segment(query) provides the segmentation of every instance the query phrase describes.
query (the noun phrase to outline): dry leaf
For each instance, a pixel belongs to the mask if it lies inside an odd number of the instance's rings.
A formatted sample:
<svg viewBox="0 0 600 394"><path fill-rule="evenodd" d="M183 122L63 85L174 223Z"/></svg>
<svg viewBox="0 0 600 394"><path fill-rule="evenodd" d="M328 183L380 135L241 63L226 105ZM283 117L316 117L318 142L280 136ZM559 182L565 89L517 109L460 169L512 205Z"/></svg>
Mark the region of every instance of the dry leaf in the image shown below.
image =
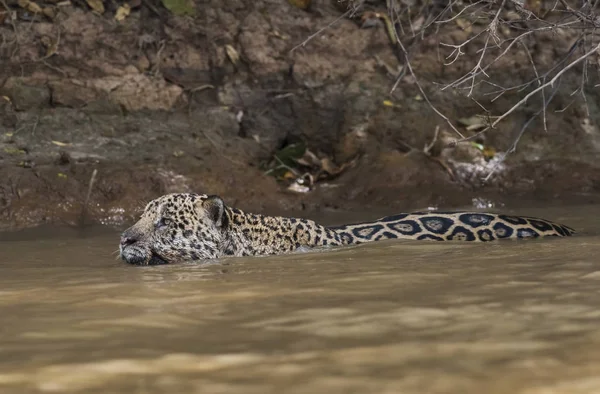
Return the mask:
<svg viewBox="0 0 600 394"><path fill-rule="evenodd" d="M27 10L33 13L42 13L42 11L43 11L41 7L35 3L30 1L31 0L18 0L18 5L22 8Z"/></svg>
<svg viewBox="0 0 600 394"><path fill-rule="evenodd" d="M44 15L51 19L54 19L56 16L56 11L54 7L48 7L50 6L43 8L43 11L42 11Z"/></svg>
<svg viewBox="0 0 600 394"><path fill-rule="evenodd" d="M289 39L289 36L281 34L279 31L275 30L271 30L269 33L270 35L279 39L285 40Z"/></svg>
<svg viewBox="0 0 600 394"><path fill-rule="evenodd" d="M417 31L421 29L424 23L425 19L423 16L421 16L416 19L416 20L412 22L410 27L412 31Z"/></svg>
<svg viewBox="0 0 600 394"><path fill-rule="evenodd" d="M456 20L456 24L464 31L468 33L471 33L472 29L472 25L468 20L461 18L457 18Z"/></svg>
<svg viewBox="0 0 600 394"><path fill-rule="evenodd" d="M461 125L465 126L466 130L470 131L483 129L483 128L487 127L487 117L480 115L475 115L470 117L457 119Z"/></svg>
<svg viewBox="0 0 600 394"><path fill-rule="evenodd" d="M484 158L489 159L487 160L494 158L496 154L496 150L492 147L485 147L483 151Z"/></svg>
<svg viewBox="0 0 600 394"><path fill-rule="evenodd" d="M5 147L4 150L5 153L10 154L25 154L26 152L24 150L12 147Z"/></svg>
<svg viewBox="0 0 600 394"><path fill-rule="evenodd" d="M335 164L328 158L324 158L321 162L323 170L333 176L337 175L341 172L341 168Z"/></svg>
<svg viewBox="0 0 600 394"><path fill-rule="evenodd" d="M471 131L481 130L487 127L486 124L480 123L478 124L474 124L466 127L466 130Z"/></svg>
<svg viewBox="0 0 600 394"><path fill-rule="evenodd" d="M237 51L231 45L227 44L225 47L226 53L230 61L236 66L239 61L239 59L240 57Z"/></svg>
<svg viewBox="0 0 600 394"><path fill-rule="evenodd" d="M308 150L306 150L304 154L301 158L295 159L295 161L299 164L310 167L319 167L321 166L321 162L317 157L315 154Z"/></svg>
<svg viewBox="0 0 600 394"><path fill-rule="evenodd" d="M525 0L524 3L524 8L536 14L540 14L542 9L542 1L540 0Z"/></svg>
<svg viewBox="0 0 600 394"><path fill-rule="evenodd" d="M51 142L56 145L62 147L66 146L70 146L71 145L70 143L66 143L58 141L52 140Z"/></svg>
<svg viewBox="0 0 600 394"><path fill-rule="evenodd" d="M310 7L311 3L311 0L288 0L289 3L294 6L301 9L306 10Z"/></svg>
<svg viewBox="0 0 600 394"><path fill-rule="evenodd" d="M116 13L115 16L115 20L119 21L123 21L130 13L131 9L129 4L124 4L118 8Z"/></svg>
<svg viewBox="0 0 600 394"><path fill-rule="evenodd" d="M384 100L383 103L384 106L394 108L401 108L401 105L395 103L390 100Z"/></svg>
<svg viewBox="0 0 600 394"><path fill-rule="evenodd" d="M41 39L42 44L46 47L46 52L45 57L49 57L57 53L58 51L58 40L55 41L51 38L47 36L43 36Z"/></svg>
<svg viewBox="0 0 600 394"><path fill-rule="evenodd" d="M296 178L296 176L293 172L289 171L288 171L284 173L282 177L283 180L291 180Z"/></svg>
<svg viewBox="0 0 600 394"><path fill-rule="evenodd" d="M103 14L105 11L104 5L102 0L86 0L87 3L90 7L94 11L100 14Z"/></svg>

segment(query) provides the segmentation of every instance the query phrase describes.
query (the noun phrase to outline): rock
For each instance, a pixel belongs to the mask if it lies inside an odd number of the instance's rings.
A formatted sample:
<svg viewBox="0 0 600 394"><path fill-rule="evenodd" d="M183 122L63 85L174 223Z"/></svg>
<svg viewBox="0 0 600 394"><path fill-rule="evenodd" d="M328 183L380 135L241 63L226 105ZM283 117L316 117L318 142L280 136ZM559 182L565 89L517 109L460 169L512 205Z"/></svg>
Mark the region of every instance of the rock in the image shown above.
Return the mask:
<svg viewBox="0 0 600 394"><path fill-rule="evenodd" d="M252 70L257 75L266 75L285 70L288 64L277 55L284 50L286 43L276 39L270 34L272 29L271 24L265 18L260 11L257 10L249 14L242 23L241 30L238 38L244 58L249 62Z"/></svg>
<svg viewBox="0 0 600 394"><path fill-rule="evenodd" d="M118 77L112 76L90 80L86 84L86 86L104 94L112 101L120 105L128 111L133 111L146 109L153 110L170 110L180 98L186 99L182 96L183 90L181 87L167 83L164 79L154 78L141 74L129 74Z"/></svg>
<svg viewBox="0 0 600 394"><path fill-rule="evenodd" d="M172 108L183 91L180 87L168 84L160 80L153 80L149 77L138 74L127 74L120 76L114 76L84 81L74 79L53 81L49 83L52 93L52 104L56 106L62 106L74 108L86 107L86 109L102 113L120 112L120 105L129 111L148 109L155 110L168 110Z"/></svg>
<svg viewBox="0 0 600 394"><path fill-rule="evenodd" d="M50 106L50 91L48 87L44 86L44 82L39 80L34 80L29 78L13 77L9 77L5 84L0 90L0 94L9 97L13 104L15 109L21 111L44 108Z"/></svg>
<svg viewBox="0 0 600 394"><path fill-rule="evenodd" d="M17 124L18 119L16 115L12 104L10 100L0 96L0 113L1 125L8 128L14 128Z"/></svg>
<svg viewBox="0 0 600 394"><path fill-rule="evenodd" d="M338 163L344 163L353 159L365 151L365 146L367 142L368 136L367 132L368 124L357 124L350 132L344 134L335 147L334 154L335 158Z"/></svg>
<svg viewBox="0 0 600 394"><path fill-rule="evenodd" d="M52 104L55 106L62 106L74 108L79 108L83 107L99 98L99 92L96 90L87 86L85 82L73 79L71 80L60 80L48 82L51 90Z"/></svg>

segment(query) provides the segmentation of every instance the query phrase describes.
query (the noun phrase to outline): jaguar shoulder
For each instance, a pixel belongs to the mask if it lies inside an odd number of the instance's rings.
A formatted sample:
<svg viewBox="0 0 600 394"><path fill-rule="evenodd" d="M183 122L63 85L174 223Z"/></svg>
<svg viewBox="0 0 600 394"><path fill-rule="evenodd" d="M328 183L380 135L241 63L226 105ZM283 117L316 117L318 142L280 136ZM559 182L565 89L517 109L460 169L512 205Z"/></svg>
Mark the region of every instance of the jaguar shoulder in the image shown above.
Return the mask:
<svg viewBox="0 0 600 394"><path fill-rule="evenodd" d="M572 228L542 219L536 218L477 212L421 212L389 216L370 222L331 227L322 226L312 220L251 214L225 205L221 197L186 193L165 195L148 203L139 221L122 234L120 245L120 256L127 263L138 265L149 265L203 260L229 256L270 255L293 252L299 248L326 246L338 246L390 239L487 241L501 239L530 238L544 236L570 236L575 232Z"/></svg>

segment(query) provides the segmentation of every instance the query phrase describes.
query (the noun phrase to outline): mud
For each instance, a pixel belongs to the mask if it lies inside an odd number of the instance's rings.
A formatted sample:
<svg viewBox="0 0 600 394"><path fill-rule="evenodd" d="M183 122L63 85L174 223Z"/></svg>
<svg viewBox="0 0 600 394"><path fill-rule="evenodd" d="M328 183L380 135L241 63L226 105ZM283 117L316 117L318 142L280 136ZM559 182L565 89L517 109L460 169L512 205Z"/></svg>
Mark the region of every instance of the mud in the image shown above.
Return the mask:
<svg viewBox="0 0 600 394"><path fill-rule="evenodd" d="M242 208L266 212L370 209L407 210L435 205L440 207L594 203L600 200L598 102L596 93L589 91L586 106L569 98L579 79L565 80L547 112L547 130L536 120L522 137L517 151L501 163L485 160L483 154L468 143L446 147L456 136L421 97L414 80L407 76L390 96L394 80L381 64L400 65L394 49L382 28L360 29L356 21L343 19L304 46L290 51L313 33L342 15L335 2L315 1L307 12L285 2L217 0L195 2L196 18L174 16L152 0L133 10L123 22L115 22L109 11L101 17L79 4L59 6L53 20L38 18L0 23L0 120L0 230L17 229L46 223L74 225L95 222L117 225L131 220L146 201L170 191L192 191L223 195L227 202ZM265 165L277 150L294 141L303 141L320 157L328 157L339 165L355 160L353 166L336 178L318 184L310 193L293 193L265 173ZM441 92L435 82L452 80L468 69L471 59L463 59L450 71L442 66L433 37L412 61L431 102L453 121L480 113L482 108L450 91ZM517 112L480 140L500 152L508 150L535 106ZM532 75L521 54L505 60L503 79L525 80ZM530 50L535 58L556 56L571 44L567 36L553 42L553 54L541 44ZM515 104L516 93L492 102L487 109L500 114ZM434 156L423 153L423 148L432 142L437 127L440 131ZM457 41L463 39L463 32L440 32L438 36ZM494 174L485 184L480 180L494 169ZM87 198L94 169L98 171Z"/></svg>

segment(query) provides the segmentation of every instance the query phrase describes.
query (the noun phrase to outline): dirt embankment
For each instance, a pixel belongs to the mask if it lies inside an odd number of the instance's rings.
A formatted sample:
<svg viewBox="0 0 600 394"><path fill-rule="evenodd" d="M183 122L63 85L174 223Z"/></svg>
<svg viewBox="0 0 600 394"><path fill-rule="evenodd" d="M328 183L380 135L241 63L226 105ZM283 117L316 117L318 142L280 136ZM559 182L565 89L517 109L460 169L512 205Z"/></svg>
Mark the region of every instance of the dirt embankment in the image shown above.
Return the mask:
<svg viewBox="0 0 600 394"><path fill-rule="evenodd" d="M196 0L194 17L173 15L155 1L141 2L123 21L116 21L110 9L100 16L76 2L54 6L53 16L27 20L20 9L16 20L5 19L0 26L0 165L0 229L15 229L46 223L78 223L94 170L98 171L89 194L87 221L118 224L131 220L146 201L166 192L191 191L221 195L231 204L246 209L266 211L387 208L391 211L436 206L503 204L526 200L559 203L597 202L600 189L600 173L597 162L600 144L596 93L588 95L589 116L580 104L569 105L569 95L578 82L564 83L547 115L547 131L536 122L524 135L516 153L496 165L500 153L508 149L532 110L525 108L488 133L480 143L496 152L495 159L468 141L450 149L445 145L455 137L442 119L436 116L408 74L390 96L394 78L389 72L402 64L383 27L361 28L354 20L342 19L303 46L291 51L296 45L343 14L333 1L314 1L308 12L283 1ZM450 71L439 58L436 37L424 41L411 61L431 102L452 120L469 119L482 111L477 104L449 91L440 91L434 82L454 79L469 69L474 58L461 58ZM265 173L277 152L293 143L304 143L314 158L344 171L330 171L307 192L289 191L286 183ZM504 79L526 79L532 71L521 56L506 59ZM518 92L498 99L487 108L500 114L517 102ZM462 40L469 34L448 26L446 40ZM541 43L532 56L552 56ZM427 155L422 149L433 141L438 128L437 141ZM552 42L553 48L571 45L566 37L563 42ZM484 185L481 180L493 167L496 171Z"/></svg>

